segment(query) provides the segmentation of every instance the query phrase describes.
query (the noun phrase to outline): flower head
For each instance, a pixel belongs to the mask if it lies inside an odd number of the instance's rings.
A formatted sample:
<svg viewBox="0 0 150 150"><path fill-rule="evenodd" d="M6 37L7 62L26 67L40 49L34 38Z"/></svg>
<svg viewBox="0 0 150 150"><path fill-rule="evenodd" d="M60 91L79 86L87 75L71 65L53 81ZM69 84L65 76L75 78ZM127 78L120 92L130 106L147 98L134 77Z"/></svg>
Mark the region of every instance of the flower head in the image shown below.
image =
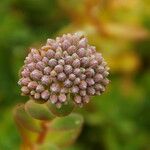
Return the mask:
<svg viewBox="0 0 150 150"><path fill-rule="evenodd" d="M72 34L65 34L61 37L57 37L54 41L53 39L48 39L46 45L39 49L34 49L32 48L30 52L26 58L25 57L24 65L21 72L21 78L18 83L22 86L21 90L23 95L27 95L31 97L37 101L37 102L42 99L42 101L51 101L51 103L55 104L60 107L64 103L66 104L68 100L67 99L68 94L72 95L74 103L80 106L84 104L89 102L91 96L98 95L102 94L105 90L105 88L109 82L107 78L109 69L107 66L107 64L101 54L97 52L94 46L90 46L87 39L82 35L78 33Z"/></svg>

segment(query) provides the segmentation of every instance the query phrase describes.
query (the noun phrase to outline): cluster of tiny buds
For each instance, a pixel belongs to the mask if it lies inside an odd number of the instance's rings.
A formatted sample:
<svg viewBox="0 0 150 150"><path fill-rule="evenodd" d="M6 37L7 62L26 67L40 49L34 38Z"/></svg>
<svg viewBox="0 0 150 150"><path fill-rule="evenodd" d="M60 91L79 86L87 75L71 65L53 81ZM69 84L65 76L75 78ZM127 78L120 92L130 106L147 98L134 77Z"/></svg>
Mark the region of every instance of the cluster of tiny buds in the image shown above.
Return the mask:
<svg viewBox="0 0 150 150"><path fill-rule="evenodd" d="M48 39L46 44L42 48L38 49L32 48L30 52L24 61L24 65L21 70L21 78L18 83L21 85L21 90L23 95L27 95L38 101L42 100L46 102L49 100L59 108L60 108L62 104L67 104L68 100L67 97L71 94L76 105L82 106L90 101L91 96L99 95L105 91L106 85L110 82L107 78L109 69L107 66L107 64L100 53L96 52L95 47L89 45L86 37L79 33L75 33L73 34L65 34L61 37L57 37L55 40L51 39Z"/></svg>

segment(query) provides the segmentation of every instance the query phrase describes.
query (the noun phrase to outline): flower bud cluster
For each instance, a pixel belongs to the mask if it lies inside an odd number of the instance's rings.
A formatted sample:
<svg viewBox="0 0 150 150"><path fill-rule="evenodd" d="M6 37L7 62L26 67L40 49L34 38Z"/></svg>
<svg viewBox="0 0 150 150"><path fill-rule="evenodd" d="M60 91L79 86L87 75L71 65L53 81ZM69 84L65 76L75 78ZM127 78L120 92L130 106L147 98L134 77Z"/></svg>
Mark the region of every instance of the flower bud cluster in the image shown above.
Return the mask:
<svg viewBox="0 0 150 150"><path fill-rule="evenodd" d="M21 71L21 78L18 83L21 85L21 90L23 95L27 95L38 101L42 100L47 101L51 101L51 103L56 104L57 107L61 107L61 105L67 103L67 98L68 94L71 94L75 103L80 106L84 104L89 102L91 96L98 95L102 94L105 90L106 85L110 82L107 78L108 74L109 67L108 69L107 64L100 53L96 52L95 46L89 46L87 39L82 35L78 33L72 34L65 34L61 37L57 37L55 40L51 39L48 39L46 44L42 48L38 49L32 48L30 52L26 58L24 62L25 63Z"/></svg>

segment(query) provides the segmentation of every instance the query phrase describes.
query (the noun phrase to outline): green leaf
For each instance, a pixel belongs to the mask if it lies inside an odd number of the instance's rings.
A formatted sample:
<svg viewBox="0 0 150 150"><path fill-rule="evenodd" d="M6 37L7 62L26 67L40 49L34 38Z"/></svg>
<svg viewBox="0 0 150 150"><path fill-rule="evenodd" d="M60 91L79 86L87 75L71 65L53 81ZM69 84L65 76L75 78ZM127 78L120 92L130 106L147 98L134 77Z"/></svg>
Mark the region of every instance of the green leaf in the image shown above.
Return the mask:
<svg viewBox="0 0 150 150"><path fill-rule="evenodd" d="M48 142L49 143L45 143L39 146L38 149L39 150L60 150L57 146L52 144Z"/></svg>
<svg viewBox="0 0 150 150"><path fill-rule="evenodd" d="M69 115L73 110L75 106L73 102L70 97L69 95L68 98L68 103L66 104L64 104L60 107L62 108L57 108L55 104L53 104L49 101L46 103L51 112L55 115L59 117L63 117Z"/></svg>
<svg viewBox="0 0 150 150"><path fill-rule="evenodd" d="M39 122L34 119L29 115L26 113L24 106L24 104L19 104L21 105L17 105L14 111L14 117L17 123L23 127L34 132L37 132L38 133L42 131L41 127L40 126Z"/></svg>
<svg viewBox="0 0 150 150"><path fill-rule="evenodd" d="M75 114L71 114L71 115L61 118L55 118L51 123L49 128L50 131L47 136L45 140L47 141L51 141L51 143L55 144L62 147L66 147L70 145L75 141L79 134L81 130L83 123L83 117L81 115Z"/></svg>
<svg viewBox="0 0 150 150"><path fill-rule="evenodd" d="M83 123L83 118L82 116L78 114L73 113L68 116L61 118L56 118L51 122L50 126L51 128L56 130L60 130L65 129L63 130L73 129L77 129L81 127Z"/></svg>
<svg viewBox="0 0 150 150"><path fill-rule="evenodd" d="M44 121L48 120L52 120L55 116L53 115L45 104L41 104L34 102L36 101L30 100L25 104L25 109L27 113L31 115L33 118L41 120L46 120Z"/></svg>

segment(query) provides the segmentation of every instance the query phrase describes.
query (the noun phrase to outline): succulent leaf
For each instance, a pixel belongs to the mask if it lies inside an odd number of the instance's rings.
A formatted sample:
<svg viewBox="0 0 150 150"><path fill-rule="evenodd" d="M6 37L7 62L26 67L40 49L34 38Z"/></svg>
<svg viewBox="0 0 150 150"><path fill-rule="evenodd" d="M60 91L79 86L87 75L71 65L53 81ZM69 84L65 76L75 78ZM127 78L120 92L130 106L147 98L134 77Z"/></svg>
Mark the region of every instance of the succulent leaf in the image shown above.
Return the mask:
<svg viewBox="0 0 150 150"><path fill-rule="evenodd" d="M14 111L14 116L17 123L23 127L31 131L35 132L40 133L42 129L41 128L39 122L34 119L29 115L26 113L24 106L24 104L19 104L21 105L17 105Z"/></svg>
<svg viewBox="0 0 150 150"><path fill-rule="evenodd" d="M45 140L46 141L51 141L51 143L53 143L57 145L62 147L66 147L73 143L75 141L79 134L81 130L83 122L83 119L81 115L75 114L71 114L71 115L61 118L55 118L51 123L49 129L50 127L50 131Z"/></svg>
<svg viewBox="0 0 150 150"><path fill-rule="evenodd" d="M26 102L25 107L26 112L32 116L34 118L40 120L46 120L44 121L48 120L52 120L54 117L54 115L50 112L48 108L45 104L41 104L37 103L33 100L30 100Z"/></svg>

